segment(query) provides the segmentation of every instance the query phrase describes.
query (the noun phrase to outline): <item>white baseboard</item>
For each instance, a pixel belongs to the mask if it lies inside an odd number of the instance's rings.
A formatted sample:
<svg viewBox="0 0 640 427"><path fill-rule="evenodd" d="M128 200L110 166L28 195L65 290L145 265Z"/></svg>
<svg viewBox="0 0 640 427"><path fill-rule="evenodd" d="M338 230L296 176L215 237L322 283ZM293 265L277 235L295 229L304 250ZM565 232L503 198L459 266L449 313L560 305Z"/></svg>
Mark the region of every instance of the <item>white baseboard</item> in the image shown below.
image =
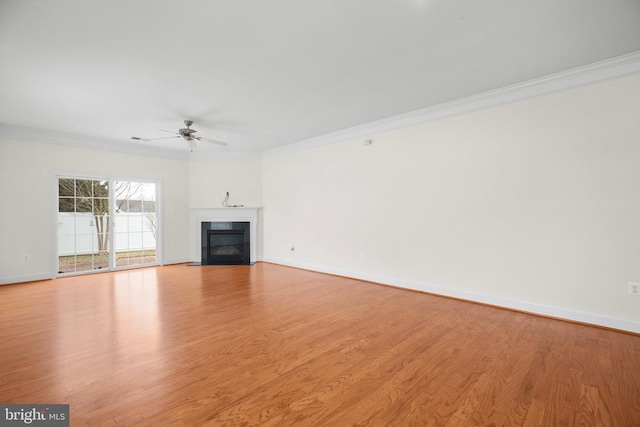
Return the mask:
<svg viewBox="0 0 640 427"><path fill-rule="evenodd" d="M160 264L163 265L167 265L178 264L189 263L193 262L189 259L185 258L180 258L182 259L176 259L162 260L164 261Z"/></svg>
<svg viewBox="0 0 640 427"><path fill-rule="evenodd" d="M598 314L559 307L539 304L518 300L476 293L440 286L399 280L392 278L372 275L306 263L294 262L266 257L263 261L271 263L357 279L405 289L415 290L438 295L510 309L556 318L636 333L640 333L640 322L636 321L611 317Z"/></svg>
<svg viewBox="0 0 640 427"><path fill-rule="evenodd" d="M50 273L40 273L38 274L30 274L26 275L10 276L0 277L0 285L28 282L46 280L50 280L54 278Z"/></svg>

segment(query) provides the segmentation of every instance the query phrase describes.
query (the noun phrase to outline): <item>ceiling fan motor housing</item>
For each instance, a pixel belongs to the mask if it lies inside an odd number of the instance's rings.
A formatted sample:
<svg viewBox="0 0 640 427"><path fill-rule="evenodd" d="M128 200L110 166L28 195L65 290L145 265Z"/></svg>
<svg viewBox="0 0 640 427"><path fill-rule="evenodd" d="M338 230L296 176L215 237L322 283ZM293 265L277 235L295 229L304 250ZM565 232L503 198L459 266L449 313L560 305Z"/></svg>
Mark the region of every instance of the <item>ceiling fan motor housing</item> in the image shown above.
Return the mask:
<svg viewBox="0 0 640 427"><path fill-rule="evenodd" d="M188 127L179 129L179 134L185 138L185 139L189 140L192 138L192 134L196 132L195 130L188 128L193 124L193 120L184 120L184 124Z"/></svg>

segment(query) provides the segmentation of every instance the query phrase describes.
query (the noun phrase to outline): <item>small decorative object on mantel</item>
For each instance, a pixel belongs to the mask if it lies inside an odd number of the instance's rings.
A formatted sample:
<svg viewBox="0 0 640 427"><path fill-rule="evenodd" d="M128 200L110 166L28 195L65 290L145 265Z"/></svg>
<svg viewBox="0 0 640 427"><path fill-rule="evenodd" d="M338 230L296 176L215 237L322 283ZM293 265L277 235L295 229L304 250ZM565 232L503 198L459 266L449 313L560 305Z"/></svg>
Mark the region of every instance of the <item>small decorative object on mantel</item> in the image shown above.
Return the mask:
<svg viewBox="0 0 640 427"><path fill-rule="evenodd" d="M227 207L235 208L238 207L243 207L245 206L241 204L239 205L231 205L228 203L230 194L227 190L226 195L226 196L222 203L222 206Z"/></svg>

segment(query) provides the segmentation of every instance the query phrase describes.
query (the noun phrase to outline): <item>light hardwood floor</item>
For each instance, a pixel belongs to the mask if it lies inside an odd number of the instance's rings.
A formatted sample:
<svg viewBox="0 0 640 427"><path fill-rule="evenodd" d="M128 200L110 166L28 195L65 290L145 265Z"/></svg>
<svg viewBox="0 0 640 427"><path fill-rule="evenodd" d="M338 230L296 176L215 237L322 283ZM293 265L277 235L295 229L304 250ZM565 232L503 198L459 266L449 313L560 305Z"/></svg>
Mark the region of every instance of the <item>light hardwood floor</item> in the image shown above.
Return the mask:
<svg viewBox="0 0 640 427"><path fill-rule="evenodd" d="M0 403L70 403L71 425L297 425L346 426L350 425L543 426L579 425L640 426L640 336L551 319L260 262L253 266L170 266L74 277L42 282L0 286Z"/></svg>

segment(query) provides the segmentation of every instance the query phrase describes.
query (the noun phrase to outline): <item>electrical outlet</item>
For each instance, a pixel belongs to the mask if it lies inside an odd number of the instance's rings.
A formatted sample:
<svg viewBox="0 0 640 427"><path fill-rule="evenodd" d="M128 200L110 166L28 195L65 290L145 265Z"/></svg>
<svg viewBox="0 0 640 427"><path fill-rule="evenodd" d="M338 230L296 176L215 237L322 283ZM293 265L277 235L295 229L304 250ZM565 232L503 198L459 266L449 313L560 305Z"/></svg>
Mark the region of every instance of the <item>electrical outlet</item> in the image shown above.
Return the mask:
<svg viewBox="0 0 640 427"><path fill-rule="evenodd" d="M640 283L638 283L628 282L628 294L640 296Z"/></svg>

